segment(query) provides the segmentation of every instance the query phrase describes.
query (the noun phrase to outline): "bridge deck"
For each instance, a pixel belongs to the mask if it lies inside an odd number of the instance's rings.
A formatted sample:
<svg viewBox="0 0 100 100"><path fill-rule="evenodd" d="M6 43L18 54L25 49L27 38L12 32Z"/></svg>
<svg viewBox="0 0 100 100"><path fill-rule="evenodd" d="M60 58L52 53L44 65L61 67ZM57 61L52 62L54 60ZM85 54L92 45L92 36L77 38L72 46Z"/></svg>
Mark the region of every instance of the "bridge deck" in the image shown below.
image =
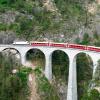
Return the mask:
<svg viewBox="0 0 100 100"><path fill-rule="evenodd" d="M10 45L6 44L2 45L1 43L0 47L5 47L5 46L9 48L11 47L20 46L18 47L23 46L27 46L25 47L32 46L36 46L34 47L39 46L47 47L45 46L50 47L54 47L67 48L77 49L82 50L86 50L91 51L100 52L100 47L90 46L82 45L76 44L62 43L56 43L42 42L33 42L29 44L12 44Z"/></svg>

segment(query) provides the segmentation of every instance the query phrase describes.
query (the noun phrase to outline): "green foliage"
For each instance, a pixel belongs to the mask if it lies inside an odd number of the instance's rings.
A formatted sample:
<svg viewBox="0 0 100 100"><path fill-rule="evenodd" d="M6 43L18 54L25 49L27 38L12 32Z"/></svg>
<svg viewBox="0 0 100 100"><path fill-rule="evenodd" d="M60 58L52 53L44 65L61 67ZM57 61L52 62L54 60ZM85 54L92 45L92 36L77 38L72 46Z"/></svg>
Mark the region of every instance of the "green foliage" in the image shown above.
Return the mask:
<svg viewBox="0 0 100 100"><path fill-rule="evenodd" d="M46 33L51 34L57 34L62 33L66 34L67 33L72 34L70 33L75 33L78 28L79 28L80 24L80 22L83 26L86 22L86 24L89 24L88 19L89 15L83 5L85 5L85 1L83 0L55 0L51 2L54 2L56 5L58 10L53 12L46 9L43 4L43 0L0 0L0 12L4 13L6 11L11 10L20 12L20 20L15 21L14 24L11 24L10 30L12 30L21 38L25 38L27 40L31 40L33 36L36 39L41 37L38 36L43 35ZM27 15L32 16L32 20L31 18L26 18ZM87 2L93 1L91 0L87 0ZM87 44L83 42L85 41L82 42L85 44ZM22 16L25 15L24 17ZM2 31L2 28L1 29Z"/></svg>
<svg viewBox="0 0 100 100"><path fill-rule="evenodd" d="M63 15L67 17L64 18L68 17L66 18L71 18L69 17L73 18L71 17L75 18L76 17L81 18L81 14L84 14L85 13L83 8L82 7L78 2L76 3L73 1L71 1L67 0L69 1L61 0L54 0L57 6ZM64 6L61 6L62 5ZM67 6L66 7L66 5L67 5Z"/></svg>
<svg viewBox="0 0 100 100"><path fill-rule="evenodd" d="M13 9L18 10L21 12L26 13L24 12L31 13L32 13L32 6L33 6L30 1L28 4L27 1L23 0L0 0L0 7L2 10L1 9L2 13L4 8L5 10L13 8Z"/></svg>
<svg viewBox="0 0 100 100"><path fill-rule="evenodd" d="M33 36L34 37L37 39L37 37L40 38L39 35L44 35L46 33L58 34L61 33L75 33L75 32L79 27L80 25L78 24L82 23L83 25L88 22L87 13L85 10L87 10L82 6L85 4L83 0L55 0L51 2L55 2L56 5L58 9L58 11L56 12L49 11L44 7L43 2L44 1L38 0L5 0L1 0L0 3L0 10L2 13L7 10L14 10L19 12L25 14L24 18L23 15L16 21L14 23L16 24L12 24L10 28L12 30L16 33L19 37L24 38L27 40L31 40ZM32 20L31 18L27 18L26 15L31 15L32 16ZM89 0L88 0L89 2L91 1ZM67 26L69 27L64 27ZM84 41L83 42L84 44Z"/></svg>
<svg viewBox="0 0 100 100"><path fill-rule="evenodd" d="M100 36L96 33L94 33L93 38L93 44L96 46L100 46Z"/></svg>
<svg viewBox="0 0 100 100"><path fill-rule="evenodd" d="M100 45L100 39L96 41L95 40L94 45L99 47Z"/></svg>
<svg viewBox="0 0 100 100"><path fill-rule="evenodd" d="M81 100L100 100L100 94L96 89L92 89L88 94L87 91Z"/></svg>
<svg viewBox="0 0 100 100"><path fill-rule="evenodd" d="M10 5L16 2L16 0L0 0L0 4L6 5ZM17 0L17 1L18 1L19 0Z"/></svg>
<svg viewBox="0 0 100 100"><path fill-rule="evenodd" d="M16 24L12 24L11 28L15 29L18 34L18 36L23 37L27 40L29 40L30 37L31 39L33 32L34 34L34 24L35 24L33 19L30 19L24 16L18 16L16 19Z"/></svg>
<svg viewBox="0 0 100 100"><path fill-rule="evenodd" d="M78 36L75 40L76 45L77 44L81 44L81 41L79 37Z"/></svg>
<svg viewBox="0 0 100 100"><path fill-rule="evenodd" d="M6 24L0 23L0 30L5 31L8 29L8 25Z"/></svg>
<svg viewBox="0 0 100 100"><path fill-rule="evenodd" d="M22 68L18 71L17 76L20 77L21 80L23 84L23 86L27 86L28 78L29 73L33 71L32 70L31 68L26 68L24 67Z"/></svg>
<svg viewBox="0 0 100 100"><path fill-rule="evenodd" d="M81 99L84 94L88 89L89 83L90 82L92 78L92 72L93 74L92 70L93 72L92 66L93 68L93 64L91 60L88 55L84 54L85 53L81 53L77 55L77 60L76 58L77 66L77 76L78 88L78 92L79 100Z"/></svg>
<svg viewBox="0 0 100 100"><path fill-rule="evenodd" d="M9 30L12 30L17 33L20 32L20 25L17 23L13 23L9 25Z"/></svg>
<svg viewBox="0 0 100 100"><path fill-rule="evenodd" d="M89 45L90 43L91 38L90 38L89 34L85 33L83 37L83 39L81 43L81 44L85 45Z"/></svg>
<svg viewBox="0 0 100 100"><path fill-rule="evenodd" d="M94 38L98 40L99 39L99 35L96 33L93 34Z"/></svg>
<svg viewBox="0 0 100 100"><path fill-rule="evenodd" d="M97 90L93 89L94 90L91 90L89 98L89 100L100 100L100 94Z"/></svg>
<svg viewBox="0 0 100 100"><path fill-rule="evenodd" d="M27 83L27 79L28 75L31 70L30 69L20 68L21 65L17 63L16 64L16 59L10 55L12 53L8 53L8 55L0 53L0 100L28 100L29 93L29 89ZM15 69L17 70L17 73L15 73L11 72Z"/></svg>
<svg viewBox="0 0 100 100"><path fill-rule="evenodd" d="M5 93L2 93L1 97L2 95L2 98L5 98L2 100L20 100L18 96L20 95L19 92L20 94L20 89L21 89L23 84L22 83L20 79L21 78L19 78L15 75L10 75L5 79L5 83L2 84L4 84L4 88L3 86L1 91Z"/></svg>
<svg viewBox="0 0 100 100"><path fill-rule="evenodd" d="M57 94L57 93L54 88L49 82L45 76L43 74L40 68L36 68L34 71L35 75L36 75L36 79L38 86L38 91L40 95L41 99L42 100L60 100Z"/></svg>
<svg viewBox="0 0 100 100"><path fill-rule="evenodd" d="M23 37L27 40L29 40L33 37L35 36L35 38L37 34L38 35L43 34L41 33L47 30L52 29L53 29L53 26L57 26L58 25L54 24L53 23L51 20L51 18L49 18L49 14L51 13L47 13L47 14L43 12L39 12L39 13L34 14L34 18L33 16L17 16L15 22L16 20L16 24L12 24L12 28L13 30L14 28L17 33L19 37Z"/></svg>
<svg viewBox="0 0 100 100"><path fill-rule="evenodd" d="M65 82L69 81L68 80L68 76L67 78L68 74L68 72L69 60L67 55L63 52L59 50L55 51L54 51L52 55L52 64L53 68L52 66L53 70L53 73L57 80L61 79Z"/></svg>

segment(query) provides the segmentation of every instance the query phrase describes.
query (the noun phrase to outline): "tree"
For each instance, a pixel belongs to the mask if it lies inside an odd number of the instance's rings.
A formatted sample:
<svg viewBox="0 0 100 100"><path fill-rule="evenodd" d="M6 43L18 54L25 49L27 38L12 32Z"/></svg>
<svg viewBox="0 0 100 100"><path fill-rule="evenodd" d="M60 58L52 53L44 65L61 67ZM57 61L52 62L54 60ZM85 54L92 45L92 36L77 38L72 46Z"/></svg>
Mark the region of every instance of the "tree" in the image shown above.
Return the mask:
<svg viewBox="0 0 100 100"><path fill-rule="evenodd" d="M89 83L92 79L92 74L93 68L92 70L93 64L91 61L90 57L87 55L83 53L79 53L81 54L78 54L76 59L77 71L77 75L78 89L77 87L78 92L78 96L79 100L80 100L85 93L86 92L87 92L89 84Z"/></svg>
<svg viewBox="0 0 100 100"><path fill-rule="evenodd" d="M83 96L81 100L100 100L100 94L96 89L92 89L89 93L86 92L84 96Z"/></svg>
<svg viewBox="0 0 100 100"><path fill-rule="evenodd" d="M91 38L90 38L89 34L85 33L83 37L83 39L81 43L81 44L85 45L89 45L90 43Z"/></svg>
<svg viewBox="0 0 100 100"><path fill-rule="evenodd" d="M27 96L29 95L28 92L29 94L28 85L23 83L27 83L27 80L23 81L22 80L21 76L20 78L19 75L20 74L24 75L23 74L20 69L20 68L21 65L15 62L17 61L15 57L13 57L11 52L2 52L4 53L0 53L0 100L28 100ZM15 68L18 72L20 70L20 73L16 72L15 74L12 72ZM27 79L27 76L23 76L23 77Z"/></svg>

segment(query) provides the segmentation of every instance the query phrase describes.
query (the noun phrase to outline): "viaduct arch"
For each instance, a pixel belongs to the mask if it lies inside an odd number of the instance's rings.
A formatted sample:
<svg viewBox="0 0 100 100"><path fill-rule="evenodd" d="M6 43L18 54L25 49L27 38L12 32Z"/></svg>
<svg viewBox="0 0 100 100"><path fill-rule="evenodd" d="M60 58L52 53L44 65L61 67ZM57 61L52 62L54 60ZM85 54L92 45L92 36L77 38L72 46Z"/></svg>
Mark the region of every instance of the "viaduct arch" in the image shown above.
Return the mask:
<svg viewBox="0 0 100 100"><path fill-rule="evenodd" d="M40 49L32 48L30 49L26 52L26 56L25 57L26 58L26 61L29 61L31 63L31 67L35 68L37 65L38 67L42 67L42 69L44 70L44 67L45 67L45 54ZM38 64L37 58L38 58L38 60L40 60L42 66L41 66ZM35 62L36 62L36 63ZM35 63L35 64L34 63Z"/></svg>

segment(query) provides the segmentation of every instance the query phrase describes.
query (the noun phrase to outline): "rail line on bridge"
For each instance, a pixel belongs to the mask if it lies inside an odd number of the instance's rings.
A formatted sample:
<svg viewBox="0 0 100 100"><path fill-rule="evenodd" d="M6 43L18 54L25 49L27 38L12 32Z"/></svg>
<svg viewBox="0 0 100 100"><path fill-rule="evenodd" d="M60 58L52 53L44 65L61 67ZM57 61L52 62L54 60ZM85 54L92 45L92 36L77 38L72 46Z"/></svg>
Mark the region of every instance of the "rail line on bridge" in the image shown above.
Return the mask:
<svg viewBox="0 0 100 100"><path fill-rule="evenodd" d="M69 48L75 49L86 50L91 51L100 52L100 47L91 46L83 45L76 44L62 43L56 43L42 42L34 42L30 43L30 45L35 46L45 46L56 47Z"/></svg>

